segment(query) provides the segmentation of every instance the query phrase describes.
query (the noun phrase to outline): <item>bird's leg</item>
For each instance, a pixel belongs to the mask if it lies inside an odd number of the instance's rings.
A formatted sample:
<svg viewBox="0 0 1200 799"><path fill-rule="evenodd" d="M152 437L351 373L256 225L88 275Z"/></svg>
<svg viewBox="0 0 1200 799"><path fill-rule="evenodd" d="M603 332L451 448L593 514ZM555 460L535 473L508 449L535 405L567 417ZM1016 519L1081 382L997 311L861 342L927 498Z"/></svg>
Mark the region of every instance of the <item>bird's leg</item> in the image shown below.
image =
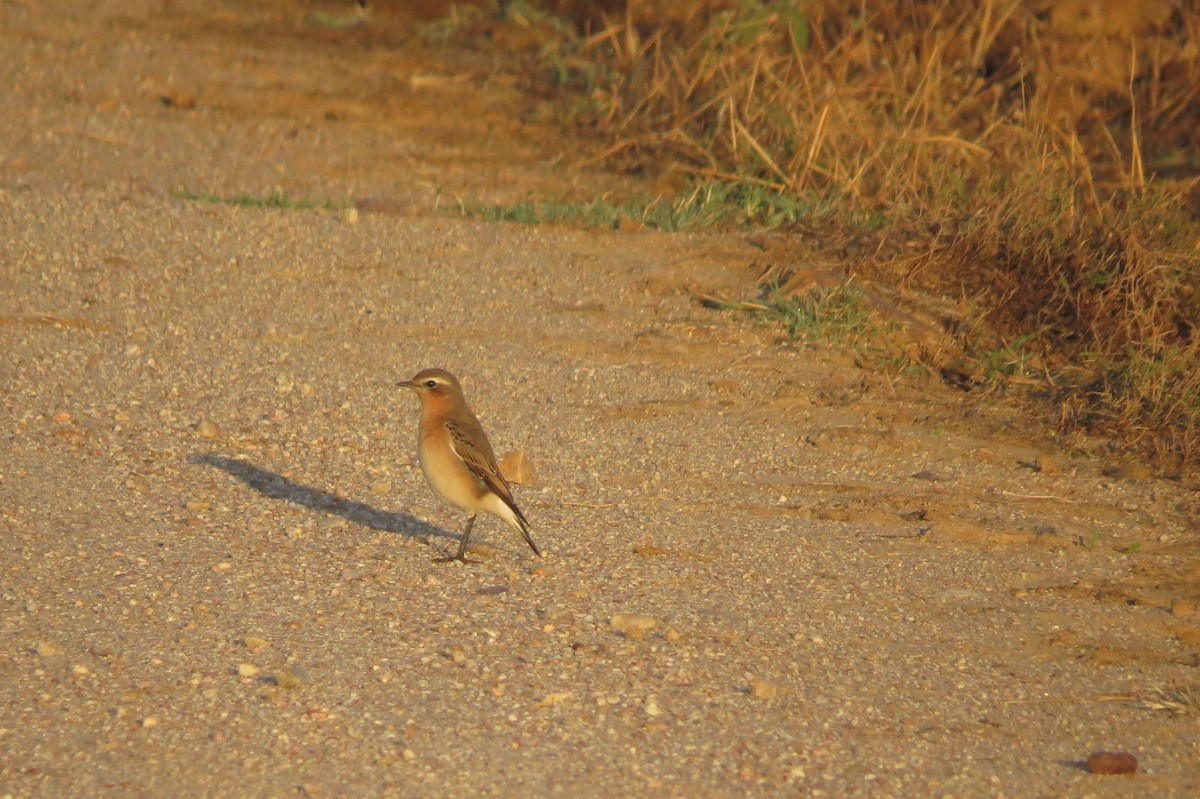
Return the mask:
<svg viewBox="0 0 1200 799"><path fill-rule="evenodd" d="M463 533L458 551L453 559L465 562L465 556L473 526L476 519L476 514L472 514L469 518Z"/></svg>
<svg viewBox="0 0 1200 799"><path fill-rule="evenodd" d="M451 557L440 557L435 559L434 562L441 563L456 561L461 561L464 563L468 563L465 556L476 515L472 514L468 520L460 542L460 545L455 556Z"/></svg>

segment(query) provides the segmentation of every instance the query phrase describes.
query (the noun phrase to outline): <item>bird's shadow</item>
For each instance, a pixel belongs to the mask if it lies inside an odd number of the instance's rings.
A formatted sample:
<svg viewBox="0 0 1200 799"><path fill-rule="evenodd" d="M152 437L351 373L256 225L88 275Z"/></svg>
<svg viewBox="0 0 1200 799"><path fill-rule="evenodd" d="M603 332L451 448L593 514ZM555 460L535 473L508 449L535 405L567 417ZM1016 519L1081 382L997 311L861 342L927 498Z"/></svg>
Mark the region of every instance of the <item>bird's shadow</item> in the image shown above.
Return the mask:
<svg viewBox="0 0 1200 799"><path fill-rule="evenodd" d="M268 498L287 501L313 510L340 516L352 522L377 531L388 532L415 538L436 536L453 539L457 537L407 514L384 511L358 501L339 497L327 491L293 481L281 475L254 465L246 461L214 454L194 454L189 457L190 463L210 466L228 473Z"/></svg>

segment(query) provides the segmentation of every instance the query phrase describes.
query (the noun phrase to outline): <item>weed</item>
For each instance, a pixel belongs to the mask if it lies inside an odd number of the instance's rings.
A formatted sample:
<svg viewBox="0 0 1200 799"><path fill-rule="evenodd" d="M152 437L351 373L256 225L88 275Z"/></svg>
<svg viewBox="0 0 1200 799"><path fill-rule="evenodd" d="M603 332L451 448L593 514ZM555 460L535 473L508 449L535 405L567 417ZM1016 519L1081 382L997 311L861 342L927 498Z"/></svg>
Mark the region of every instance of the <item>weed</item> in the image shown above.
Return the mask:
<svg viewBox="0 0 1200 799"><path fill-rule="evenodd" d="M1192 684L1159 689L1143 700L1143 705L1154 710L1163 710L1178 715L1195 715L1200 714L1200 685Z"/></svg>
<svg viewBox="0 0 1200 799"><path fill-rule="evenodd" d="M869 304L861 292L851 285L844 285L829 289L819 288L800 295L786 293L776 284L764 288L760 297L754 300L743 300L715 297L705 298L705 305L717 309L751 313L771 323L780 325L792 340L820 340L841 342L862 349L869 343L880 341L887 335L887 327L876 320Z"/></svg>
<svg viewBox="0 0 1200 799"><path fill-rule="evenodd" d="M779 321L792 339L823 339L856 343L867 337L877 335L877 329L872 323L871 312L860 293L851 288L843 286L828 290L817 289L805 295L785 295L776 288L771 290L769 297L768 317Z"/></svg>
<svg viewBox="0 0 1200 799"><path fill-rule="evenodd" d="M173 195L179 199L212 204L221 204L247 207L272 208L289 210L319 208L327 210L336 210L341 207L329 200L323 201L307 198L292 198L288 192L274 192L261 196L242 194L225 196L208 193L194 193L186 187Z"/></svg>
<svg viewBox="0 0 1200 799"><path fill-rule="evenodd" d="M720 181L702 181L695 184L690 191L671 201L660 199L615 203L604 199L580 202L532 200L496 206L462 203L459 210L468 216L494 222L501 221L525 223L576 221L592 227L612 227L627 219L664 231L678 231L723 226L770 228L821 218L830 212L828 205L817 201L789 196L757 184Z"/></svg>

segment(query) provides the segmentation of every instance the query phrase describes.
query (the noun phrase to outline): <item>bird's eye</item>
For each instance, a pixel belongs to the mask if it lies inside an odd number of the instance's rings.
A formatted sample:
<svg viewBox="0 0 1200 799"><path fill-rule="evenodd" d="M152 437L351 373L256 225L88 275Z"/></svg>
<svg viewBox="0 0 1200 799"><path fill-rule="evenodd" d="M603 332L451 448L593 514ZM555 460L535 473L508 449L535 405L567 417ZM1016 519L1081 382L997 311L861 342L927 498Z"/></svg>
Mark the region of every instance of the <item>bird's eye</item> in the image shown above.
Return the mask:
<svg viewBox="0 0 1200 799"><path fill-rule="evenodd" d="M433 379L429 379L424 384L427 388L434 389L437 385L437 381Z"/></svg>

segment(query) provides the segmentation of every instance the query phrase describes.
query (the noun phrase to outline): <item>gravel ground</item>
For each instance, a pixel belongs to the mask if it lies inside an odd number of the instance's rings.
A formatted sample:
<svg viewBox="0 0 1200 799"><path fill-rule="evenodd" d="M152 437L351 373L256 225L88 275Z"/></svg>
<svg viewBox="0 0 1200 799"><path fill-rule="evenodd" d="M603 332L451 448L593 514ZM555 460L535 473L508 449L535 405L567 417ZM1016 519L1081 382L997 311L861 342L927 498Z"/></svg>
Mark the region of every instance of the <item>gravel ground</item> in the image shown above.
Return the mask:
<svg viewBox="0 0 1200 799"><path fill-rule="evenodd" d="M215 3L207 12L145 2L0 6L0 66L9 111L0 116L0 591L0 796L608 796L1017 797L1200 796L1200 711L1170 701L1176 688L1200 685L1200 562L1195 494L1174 483L1107 475L1104 460L1071 459L1016 405L968 406L940 386L863 371L836 346L781 342L771 328L699 307L684 288L697 280L742 286L756 248L737 238L478 224L436 211L446 194L511 196L617 185L618 178L571 168L543 155L549 131L513 118L514 85L477 54L425 50L400 17L382 11L364 32L306 27L307 5ZM392 384L429 365L454 369L499 452L524 450L539 475L516 492L548 557L534 560L512 531L482 520L472 565L434 563L454 549L463 518L436 503L415 463L416 401ZM357 209L264 209L190 202L176 196L183 185L195 191L355 199ZM1130 751L1140 762L1134 777L1092 775L1082 762L1095 750ZM456 76L430 96L411 77Z"/></svg>

